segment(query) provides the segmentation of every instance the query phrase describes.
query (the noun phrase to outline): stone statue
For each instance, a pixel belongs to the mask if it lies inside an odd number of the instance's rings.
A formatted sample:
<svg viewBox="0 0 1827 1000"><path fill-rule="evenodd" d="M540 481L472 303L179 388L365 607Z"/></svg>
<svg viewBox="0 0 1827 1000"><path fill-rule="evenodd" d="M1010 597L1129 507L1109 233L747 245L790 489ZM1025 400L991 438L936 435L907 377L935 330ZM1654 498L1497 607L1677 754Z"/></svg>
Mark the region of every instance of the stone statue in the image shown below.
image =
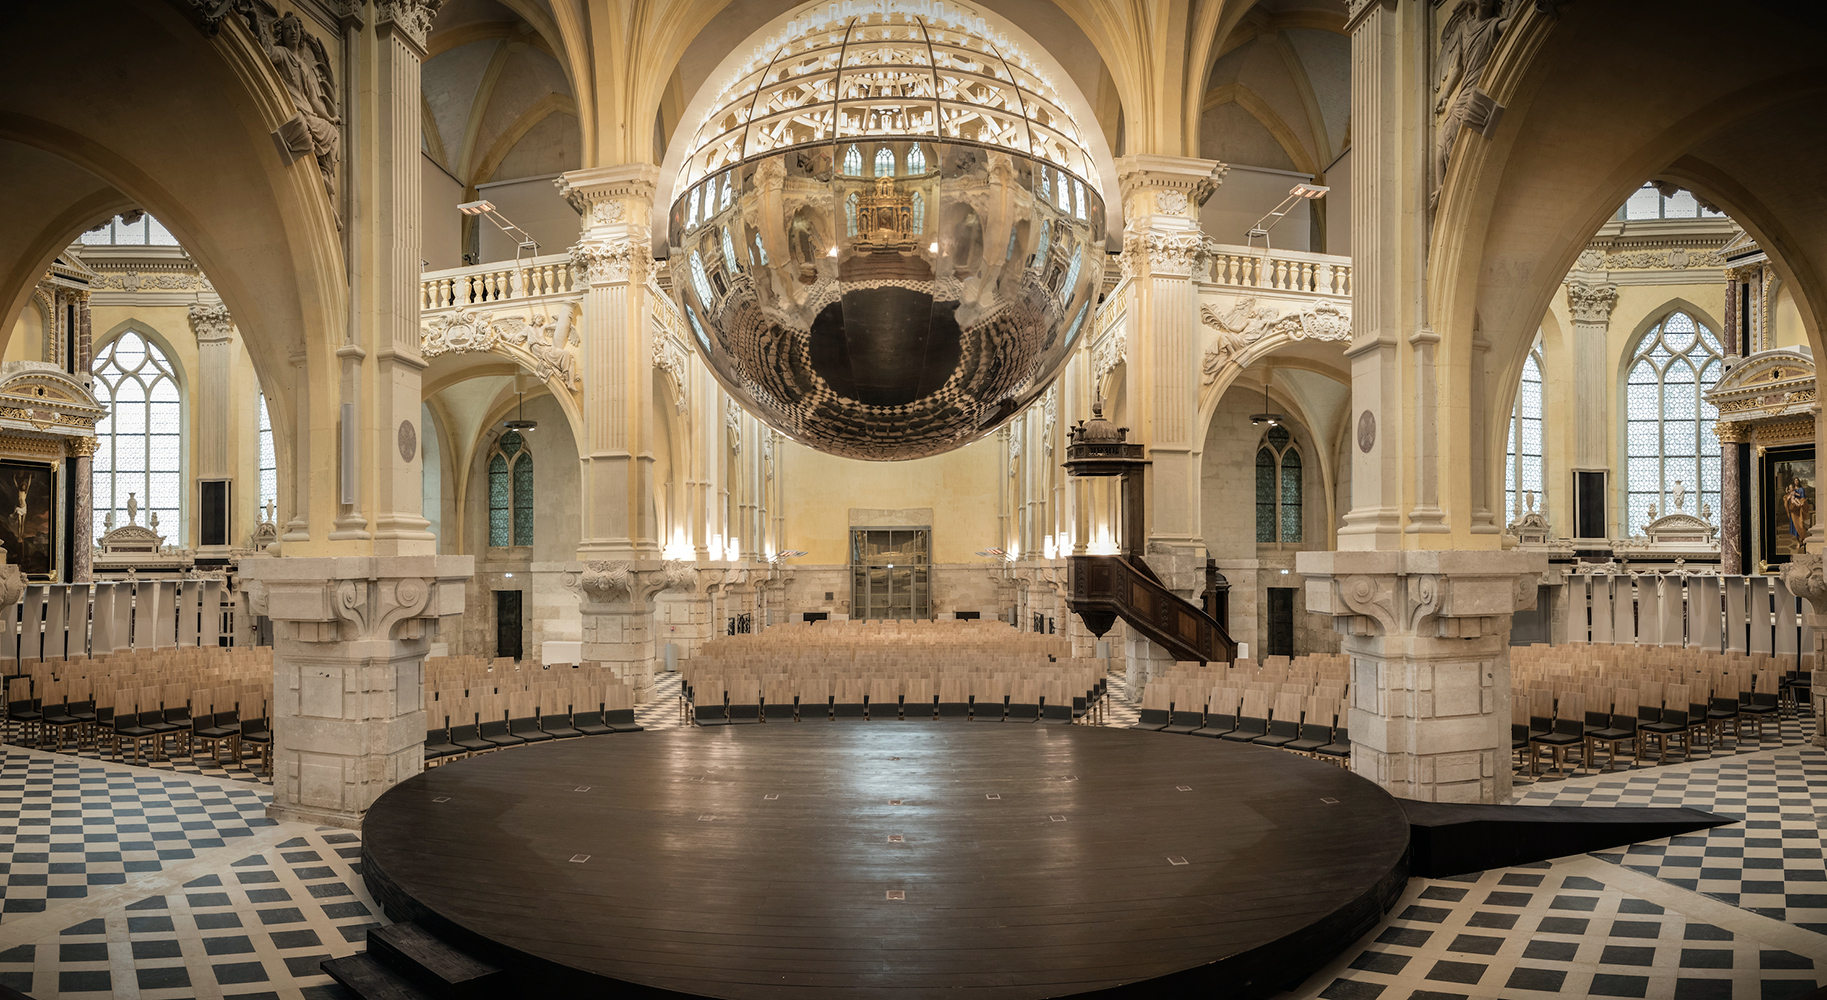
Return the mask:
<svg viewBox="0 0 1827 1000"><path fill-rule="evenodd" d="M1453 149L1462 127L1483 128L1489 121L1493 104L1477 90L1485 68L1510 20L1504 12L1502 0L1459 0L1443 31L1435 90L1435 115L1442 116L1437 123L1435 186L1444 182Z"/></svg>
<svg viewBox="0 0 1827 1000"><path fill-rule="evenodd" d="M1525 498L1526 512L1533 513L1535 509L1536 495L1533 490L1525 490Z"/></svg>
<svg viewBox="0 0 1827 1000"><path fill-rule="evenodd" d="M290 12L276 18L259 4L253 14L260 42L286 86L303 124L303 136L284 135L296 153L310 152L316 160L330 203L340 228L341 220L337 204L337 175L340 162L340 126L331 59L323 43L306 31L300 17Z"/></svg>
<svg viewBox="0 0 1827 1000"><path fill-rule="evenodd" d="M139 508L139 504L135 493L130 492L126 503L126 508L130 524L137 524L137 515Z"/></svg>
<svg viewBox="0 0 1827 1000"><path fill-rule="evenodd" d="M1658 505L1651 503L1647 509L1647 520L1652 522L1658 519Z"/></svg>
<svg viewBox="0 0 1827 1000"><path fill-rule="evenodd" d="M1684 509L1685 498L1686 494L1686 488L1682 480L1676 479L1673 491L1673 502L1676 509L1680 510Z"/></svg>

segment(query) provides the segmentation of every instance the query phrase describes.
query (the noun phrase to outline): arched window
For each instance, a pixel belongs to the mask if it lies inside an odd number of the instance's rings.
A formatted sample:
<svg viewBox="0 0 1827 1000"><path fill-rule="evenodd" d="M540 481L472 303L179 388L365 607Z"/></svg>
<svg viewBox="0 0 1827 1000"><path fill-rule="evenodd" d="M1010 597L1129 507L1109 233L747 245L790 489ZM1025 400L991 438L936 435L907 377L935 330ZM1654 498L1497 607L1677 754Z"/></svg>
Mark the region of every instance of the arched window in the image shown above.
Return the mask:
<svg viewBox="0 0 1827 1000"><path fill-rule="evenodd" d="M726 269L732 277L738 272L738 265L734 245L728 227L724 226L721 232L721 244L726 264Z"/></svg>
<svg viewBox="0 0 1827 1000"><path fill-rule="evenodd" d="M1690 498L1681 512L1698 515L1704 503L1716 517L1719 506L1719 451L1713 429L1717 410L1700 396L1701 389L1714 383L1723 371L1722 348L1716 336L1684 311L1676 310L1646 331L1628 368L1623 410L1626 421L1626 531L1633 536L1650 520L1648 510L1653 504L1661 515L1672 511L1663 498L1674 493L1677 480Z"/></svg>
<svg viewBox="0 0 1827 1000"><path fill-rule="evenodd" d="M713 293L700 254L694 250L691 260L691 274L694 287L699 296L701 302L708 306L713 302Z"/></svg>
<svg viewBox="0 0 1827 1000"><path fill-rule="evenodd" d="M909 174L923 174L926 170L926 159L921 145L917 143L910 148L907 158L907 170Z"/></svg>
<svg viewBox="0 0 1827 1000"><path fill-rule="evenodd" d="M922 193L916 191L911 197L911 227L914 232L924 232L925 205Z"/></svg>
<svg viewBox="0 0 1827 1000"><path fill-rule="evenodd" d="M1034 261L1038 265L1045 262L1050 246L1050 225L1043 221L1040 225L1040 232Z"/></svg>
<svg viewBox="0 0 1827 1000"><path fill-rule="evenodd" d="M1511 524L1527 513L1525 493L1532 492L1539 497L1542 492L1543 470L1543 440L1542 363L1539 342L1526 359L1509 427L1506 466L1505 509Z"/></svg>
<svg viewBox="0 0 1827 1000"><path fill-rule="evenodd" d="M1050 200L1052 196L1051 179L1052 170L1044 166L1038 167L1039 177L1039 184L1042 200Z"/></svg>
<svg viewBox="0 0 1827 1000"><path fill-rule="evenodd" d="M842 166L844 174L848 176L862 176L862 155L859 148L853 143L844 154Z"/></svg>
<svg viewBox="0 0 1827 1000"><path fill-rule="evenodd" d="M1075 207L1075 214L1078 219L1083 220L1087 218L1086 199L1083 183L1075 178L1072 182Z"/></svg>
<svg viewBox="0 0 1827 1000"><path fill-rule="evenodd" d="M1298 450L1285 427L1277 425L1264 434L1256 459L1257 543L1299 543L1302 538L1302 464Z"/></svg>
<svg viewBox="0 0 1827 1000"><path fill-rule="evenodd" d="M1071 211L1070 194L1070 185L1066 176L1061 173L1055 186L1058 197L1058 206L1061 212L1067 212Z"/></svg>
<svg viewBox="0 0 1827 1000"><path fill-rule="evenodd" d="M501 436L489 460L489 543L490 547L529 546L533 544L533 460L520 433L509 430Z"/></svg>
<svg viewBox="0 0 1827 1000"><path fill-rule="evenodd" d="M148 526L156 513L161 534L167 535L168 544L183 544L182 412L175 368L155 342L130 329L98 351L92 368L98 400L109 412L96 424L97 446L92 477L94 530L100 535L106 515L113 510L115 526L126 525L129 494L134 495L138 508L137 523Z"/></svg>
<svg viewBox="0 0 1827 1000"><path fill-rule="evenodd" d="M276 502L277 496L276 453L272 428L266 398L263 391L258 395L258 423L259 457L258 475L260 518L264 520L266 508L269 502Z"/></svg>
<svg viewBox="0 0 1827 1000"><path fill-rule="evenodd" d="M893 176L895 172L895 157L893 151L886 144L878 147L874 162L874 175L878 177Z"/></svg>
<svg viewBox="0 0 1827 1000"><path fill-rule="evenodd" d="M847 197L845 203L845 211L847 235L854 238L857 234L858 224L859 194L853 191Z"/></svg>

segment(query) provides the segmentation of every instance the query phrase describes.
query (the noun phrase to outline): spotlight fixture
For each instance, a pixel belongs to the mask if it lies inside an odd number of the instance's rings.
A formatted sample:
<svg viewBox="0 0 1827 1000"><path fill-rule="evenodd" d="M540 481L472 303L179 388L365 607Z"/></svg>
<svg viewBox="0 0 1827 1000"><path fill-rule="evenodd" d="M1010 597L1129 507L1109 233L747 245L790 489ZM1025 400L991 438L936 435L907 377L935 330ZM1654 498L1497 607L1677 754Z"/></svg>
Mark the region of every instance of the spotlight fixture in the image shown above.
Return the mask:
<svg viewBox="0 0 1827 1000"><path fill-rule="evenodd" d="M539 250L539 244L529 233L506 218L490 201L485 199L461 203L457 207L458 211L464 215L485 217L506 235L517 242L516 259L517 263L522 253L537 257Z"/></svg>
<svg viewBox="0 0 1827 1000"><path fill-rule="evenodd" d="M1268 235L1270 230L1299 203L1303 201L1313 201L1323 197L1329 192L1329 186L1318 185L1301 182L1293 186L1286 197L1274 208L1254 224L1246 233L1248 244L1253 246L1253 241L1258 238L1265 239L1264 252L1269 249Z"/></svg>
<svg viewBox="0 0 1827 1000"><path fill-rule="evenodd" d="M516 392L519 399L518 417L512 419L504 420L502 426L508 430L523 432L531 432L537 428L537 421L524 418L524 392Z"/></svg>

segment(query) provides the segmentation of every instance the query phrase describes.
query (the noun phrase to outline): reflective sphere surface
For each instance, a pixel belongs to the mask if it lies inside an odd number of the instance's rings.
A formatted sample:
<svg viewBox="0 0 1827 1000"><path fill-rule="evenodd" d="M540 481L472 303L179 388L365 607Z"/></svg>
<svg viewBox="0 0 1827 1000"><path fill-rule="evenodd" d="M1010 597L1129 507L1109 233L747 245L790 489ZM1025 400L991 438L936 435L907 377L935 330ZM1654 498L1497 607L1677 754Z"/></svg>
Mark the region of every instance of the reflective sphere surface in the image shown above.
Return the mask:
<svg viewBox="0 0 1827 1000"><path fill-rule="evenodd" d="M711 371L742 406L788 437L830 454L868 460L901 460L940 454L990 433L1046 390L1093 318L1103 267L1104 206L1091 184L1055 165L988 144L872 137L854 142L792 149L738 163L689 188L671 208L671 284Z"/></svg>

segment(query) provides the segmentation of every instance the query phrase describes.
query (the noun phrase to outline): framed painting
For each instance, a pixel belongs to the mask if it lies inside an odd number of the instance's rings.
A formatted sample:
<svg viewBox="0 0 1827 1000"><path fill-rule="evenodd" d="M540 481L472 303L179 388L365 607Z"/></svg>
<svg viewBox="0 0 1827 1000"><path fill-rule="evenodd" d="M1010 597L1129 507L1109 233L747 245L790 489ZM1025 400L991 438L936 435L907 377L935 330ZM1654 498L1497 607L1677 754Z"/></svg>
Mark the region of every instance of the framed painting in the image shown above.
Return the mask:
<svg viewBox="0 0 1827 1000"><path fill-rule="evenodd" d="M1766 569L1787 563L1792 557L1805 551L1805 545L1816 515L1817 489L1815 449L1811 444L1765 449L1760 455L1760 524L1761 560Z"/></svg>
<svg viewBox="0 0 1827 1000"><path fill-rule="evenodd" d="M57 468L51 464L4 460L0 464L0 543L5 545L8 561L20 567L23 575L29 580L48 580L53 578L56 568L57 537L56 510L57 492L56 488Z"/></svg>

